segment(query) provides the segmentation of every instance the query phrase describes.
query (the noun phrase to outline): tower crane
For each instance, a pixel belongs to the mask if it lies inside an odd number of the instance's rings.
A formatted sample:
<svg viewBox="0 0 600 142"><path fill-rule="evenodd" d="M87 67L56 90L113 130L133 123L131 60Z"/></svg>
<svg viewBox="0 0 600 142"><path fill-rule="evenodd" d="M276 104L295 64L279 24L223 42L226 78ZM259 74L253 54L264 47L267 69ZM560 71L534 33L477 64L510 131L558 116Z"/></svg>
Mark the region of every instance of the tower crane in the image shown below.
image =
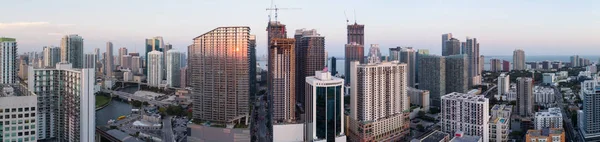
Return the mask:
<svg viewBox="0 0 600 142"><path fill-rule="evenodd" d="M277 21L278 13L279 10L299 10L302 8L277 8L276 4L275 6L270 8L266 8L267 11L275 11L275 21ZM269 14L269 21L271 21L271 14Z"/></svg>

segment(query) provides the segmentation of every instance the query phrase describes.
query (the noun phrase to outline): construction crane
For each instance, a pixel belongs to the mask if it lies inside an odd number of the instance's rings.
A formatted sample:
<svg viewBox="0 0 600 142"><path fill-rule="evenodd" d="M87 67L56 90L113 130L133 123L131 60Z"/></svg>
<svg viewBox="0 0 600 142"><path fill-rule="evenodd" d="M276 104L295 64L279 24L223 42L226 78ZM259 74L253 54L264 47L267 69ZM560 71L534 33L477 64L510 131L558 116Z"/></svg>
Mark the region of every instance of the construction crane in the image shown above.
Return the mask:
<svg viewBox="0 0 600 142"><path fill-rule="evenodd" d="M279 10L299 10L302 8L277 8L276 4L274 7L270 8L266 8L267 11L275 11L275 21L277 21L278 13ZM269 14L269 21L271 21L271 14Z"/></svg>
<svg viewBox="0 0 600 142"><path fill-rule="evenodd" d="M346 25L349 25L349 21L345 10L344 13L346 20Z"/></svg>

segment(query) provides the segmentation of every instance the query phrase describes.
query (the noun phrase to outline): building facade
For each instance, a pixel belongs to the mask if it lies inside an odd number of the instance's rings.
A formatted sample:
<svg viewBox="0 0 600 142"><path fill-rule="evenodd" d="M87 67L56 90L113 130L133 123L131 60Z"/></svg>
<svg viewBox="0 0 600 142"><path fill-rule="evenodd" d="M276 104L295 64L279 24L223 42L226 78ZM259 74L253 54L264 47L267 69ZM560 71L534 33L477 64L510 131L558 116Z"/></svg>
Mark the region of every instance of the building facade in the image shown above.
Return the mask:
<svg viewBox="0 0 600 142"><path fill-rule="evenodd" d="M44 66L47 67L55 67L56 63L60 62L61 55L60 57L61 52L59 47L45 46L44 45L43 50Z"/></svg>
<svg viewBox="0 0 600 142"><path fill-rule="evenodd" d="M317 33L317 31L313 29L313 30L300 29L296 30L295 37L295 47L294 51L296 54L296 82L295 86L296 90L296 101L302 104L305 104L305 99L304 95L306 90L304 89L306 84L306 77L313 76L315 71L322 70L326 65L324 61L325 59L325 37L324 37Z"/></svg>
<svg viewBox="0 0 600 142"><path fill-rule="evenodd" d="M344 80L336 77L332 77L330 73L326 71L315 71L315 76L306 77L306 100L305 109L306 119L304 123L305 127L304 126L305 141L333 141L346 142L346 137L344 131L345 126L344 113L344 96Z"/></svg>
<svg viewBox="0 0 600 142"><path fill-rule="evenodd" d="M421 106L424 111L429 111L430 106L430 102L429 91L427 90L422 90L410 87L407 90L407 92L410 98L410 104L414 105L418 105Z"/></svg>
<svg viewBox="0 0 600 142"><path fill-rule="evenodd" d="M67 35L62 38L61 45L61 62L68 62L73 64L73 68L83 68L84 56L83 38L81 36L77 35Z"/></svg>
<svg viewBox="0 0 600 142"><path fill-rule="evenodd" d="M525 53L522 49L518 49L513 51L513 70L524 70L526 69L525 64Z"/></svg>
<svg viewBox="0 0 600 142"><path fill-rule="evenodd" d="M445 89L447 93L454 92L464 93L468 92L469 87L468 84L469 80L468 75L468 64L469 62L467 56L464 54L458 54L460 55L455 55L447 56L445 57L446 67L445 66L446 73L445 77L446 77L445 81L446 81L445 85L446 85Z"/></svg>
<svg viewBox="0 0 600 142"><path fill-rule="evenodd" d="M18 54L17 49L17 44L16 39L12 38L8 38L0 37L0 84L12 84L16 83L17 79L17 71L18 67L17 58Z"/></svg>
<svg viewBox="0 0 600 142"><path fill-rule="evenodd" d="M525 136L525 142L566 142L566 138L565 133L563 128L546 128L544 129L532 130L528 130Z"/></svg>
<svg viewBox="0 0 600 142"><path fill-rule="evenodd" d="M578 123L580 130L581 135L585 138L586 141L600 141L600 116L596 114L600 113L600 76L594 76L592 80L587 80L581 83L581 94L583 103L582 104L583 106L578 116L579 121Z"/></svg>
<svg viewBox="0 0 600 142"><path fill-rule="evenodd" d="M281 122L296 122L296 86L296 54L294 51L295 43L295 39L274 38L269 47L269 64L267 85L269 93L272 97L273 119L276 123Z"/></svg>
<svg viewBox="0 0 600 142"><path fill-rule="evenodd" d="M94 141L95 125L95 98L94 94L95 78L95 73L93 68L85 68L81 69L72 67L73 65L69 63L58 63L55 68L34 68L30 66L29 73L28 87L32 92L38 96L37 121L37 139L42 140L73 141Z"/></svg>
<svg viewBox="0 0 600 142"><path fill-rule="evenodd" d="M163 52L163 49L165 46L163 39L163 37L157 36L145 40L145 55L144 57L145 59L143 68L144 72L143 70L144 75L148 75L149 57L148 54L153 51L156 51ZM160 61L163 61L164 63L164 59Z"/></svg>
<svg viewBox="0 0 600 142"><path fill-rule="evenodd" d="M103 66L105 69L105 74L107 77L108 78L112 78L113 74L113 72L115 69L113 54L113 46L112 42L107 42L106 45L106 55L105 53L104 58L105 64L104 62Z"/></svg>
<svg viewBox="0 0 600 142"><path fill-rule="evenodd" d="M461 46L462 46L462 54L466 54L468 58L469 62L468 66L469 70L469 78L475 78L476 77L480 75L480 68L479 61L480 63L479 47L479 43L478 43L476 38L473 38L467 37L466 42L463 42ZM477 85L479 83L474 81L474 79L470 79L468 87L469 86Z"/></svg>
<svg viewBox="0 0 600 142"><path fill-rule="evenodd" d="M533 115L534 113L534 107L533 109L534 102L533 87L533 83L531 78L519 77L517 79L517 113L522 117L528 117Z"/></svg>
<svg viewBox="0 0 600 142"><path fill-rule="evenodd" d="M0 95L0 135L1 133L0 141L4 142L21 141L37 141L37 130L36 117L37 111L36 111L38 99L36 95L34 94L23 85L18 85L0 84L0 88L2 88Z"/></svg>
<svg viewBox="0 0 600 142"><path fill-rule="evenodd" d="M350 62L355 61L359 61L360 63L364 63L364 45L359 44L355 42L353 42L345 45L345 57L344 55L345 61L345 66L344 64L345 70L344 68L345 73L344 74L346 83L349 83L351 80L352 79L350 75Z"/></svg>
<svg viewBox="0 0 600 142"><path fill-rule="evenodd" d="M95 69L96 66L95 57L96 59L95 54L84 54L84 59L82 68L90 68Z"/></svg>
<svg viewBox="0 0 600 142"><path fill-rule="evenodd" d="M409 111L409 99L407 93L407 79L406 64L402 64L397 62L386 62L375 64L361 64L357 61L351 62L351 76L355 79L351 81L350 105L350 115L348 125L348 136L350 141L399 141L405 139L408 133L409 125L408 113Z"/></svg>
<svg viewBox="0 0 600 142"><path fill-rule="evenodd" d="M442 34L442 56L446 56L451 55L448 53L453 51L448 51L449 49L449 45L448 40L449 42L452 38L453 40L452 33L448 33L446 34ZM459 45L460 47L460 43L458 43ZM460 49L459 50L460 52Z"/></svg>
<svg viewBox="0 0 600 142"><path fill-rule="evenodd" d="M405 47L401 49L399 55L400 53L399 59L400 63L403 63L407 64L408 86L413 87L417 86L416 85L416 62L417 64L416 55L416 51L411 47Z"/></svg>
<svg viewBox="0 0 600 142"><path fill-rule="evenodd" d="M510 105L494 105L490 111L491 115L490 122L489 120L490 133L490 137L489 141L492 142L504 142L509 140L508 136L510 132L511 122L512 106Z"/></svg>
<svg viewBox="0 0 600 142"><path fill-rule="evenodd" d="M442 55L445 56L447 56L461 54L461 44L459 40L455 38L451 38L446 41L445 42L443 46L445 46L444 48L445 52L443 51Z"/></svg>
<svg viewBox="0 0 600 142"><path fill-rule="evenodd" d="M489 100L482 95L478 95L458 93L454 92L441 97L442 102L441 107L441 130L447 133L454 133L458 131L462 131L466 135L478 136L482 137L484 142L489 141L489 123L490 118L489 111Z"/></svg>
<svg viewBox="0 0 600 142"><path fill-rule="evenodd" d="M167 59L166 66L166 73L167 71L166 75L167 85L170 87L180 87L181 69L180 63L181 55L182 53L176 50L169 50L168 52L167 50L167 54L166 61Z"/></svg>
<svg viewBox="0 0 600 142"><path fill-rule="evenodd" d="M548 108L548 110L544 111L536 112L534 116L534 128L538 130L540 130L544 128L563 128L563 118L561 110L561 108L556 107L554 108Z"/></svg>
<svg viewBox="0 0 600 142"><path fill-rule="evenodd" d="M418 74L419 85L419 89L429 90L430 96L431 106L440 107L440 97L446 94L446 61L444 56L432 55L427 55L421 54L419 57L418 65L419 76Z"/></svg>
<svg viewBox="0 0 600 142"><path fill-rule="evenodd" d="M121 49L120 47L118 51L118 55L117 59L116 64L119 65L123 66L123 62L122 60L123 56L128 54L128 51L126 47L121 47Z"/></svg>
<svg viewBox="0 0 600 142"><path fill-rule="evenodd" d="M196 119L222 123L233 123L237 120L247 120L249 113L249 77L250 57L248 56L250 31L249 27L239 26L241 27L218 27L195 38L193 46L190 54L189 71L190 80L191 84L187 84L192 88L194 102L201 102L197 105L193 106L193 118ZM230 36L221 36L223 35L232 35Z"/></svg>
<svg viewBox="0 0 600 142"><path fill-rule="evenodd" d="M148 57L147 57L149 62L148 65L148 69L147 82L148 86L154 86L156 87L160 85L163 77L162 63L163 63L162 59L165 59L161 56L163 56L162 52L158 51L153 51L149 53L148 52Z"/></svg>

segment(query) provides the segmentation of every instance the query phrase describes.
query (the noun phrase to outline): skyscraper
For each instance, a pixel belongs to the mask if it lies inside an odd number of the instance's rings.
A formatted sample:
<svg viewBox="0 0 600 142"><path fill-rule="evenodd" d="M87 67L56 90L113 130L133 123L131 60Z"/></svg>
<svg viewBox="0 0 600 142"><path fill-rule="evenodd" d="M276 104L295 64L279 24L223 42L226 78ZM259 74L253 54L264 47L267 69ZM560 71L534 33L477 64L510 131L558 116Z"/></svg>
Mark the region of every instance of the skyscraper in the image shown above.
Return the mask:
<svg viewBox="0 0 600 142"><path fill-rule="evenodd" d="M478 85L478 83L474 82L475 78L479 75L479 66L480 68L479 61L479 45L476 38L471 38L467 37L466 41L462 45L462 54L467 54L470 63L469 64L469 86Z"/></svg>
<svg viewBox="0 0 600 142"><path fill-rule="evenodd" d="M121 68L124 69L131 69L132 60L132 56L130 55L122 55L121 58Z"/></svg>
<svg viewBox="0 0 600 142"><path fill-rule="evenodd" d="M502 60L498 59L493 58L495 59L490 59L490 71L493 72L498 72L502 71Z"/></svg>
<svg viewBox="0 0 600 142"><path fill-rule="evenodd" d="M513 51L513 70L524 70L526 69L525 64L525 53L524 51L520 49L517 49Z"/></svg>
<svg viewBox="0 0 600 142"><path fill-rule="evenodd" d="M467 93L468 89L469 89L468 82L468 60L467 55L463 54L458 54L460 55L456 55L446 56L445 58L446 66L445 64L446 73L445 77L446 77L445 81L446 81L445 85L446 93L458 92L459 93Z"/></svg>
<svg viewBox="0 0 600 142"><path fill-rule="evenodd" d="M399 141L407 136L409 127L408 115L409 105L409 99L407 93L407 83L406 64L402 64L397 62L388 62L369 64L365 64L359 65L358 61L351 62L351 76L355 79L351 81L350 110L350 119L348 123L348 133L349 141Z"/></svg>
<svg viewBox="0 0 600 142"><path fill-rule="evenodd" d="M167 84L170 87L180 87L180 75L181 71L180 61L181 57L179 57L183 54L176 50L170 50L166 52L168 53L167 54L166 61L167 59L166 66L166 72L167 78L166 76Z"/></svg>
<svg viewBox="0 0 600 142"><path fill-rule="evenodd" d="M400 53L400 49L401 51L402 47L396 47L394 48L389 48L389 56L388 61L399 61Z"/></svg>
<svg viewBox="0 0 600 142"><path fill-rule="evenodd" d="M147 82L148 86L154 86L156 87L160 85L163 77L162 62L163 64L162 58L163 60L162 54L163 56L162 52L158 51L153 51L149 53L148 52L148 57L147 57L149 62L148 65L148 69Z"/></svg>
<svg viewBox="0 0 600 142"><path fill-rule="evenodd" d="M0 108L2 108L2 111L0 111L0 116L3 116L2 122L3 126L2 130L3 136L0 140L5 142L10 141L37 141L37 134L39 134L37 130L38 126L35 122L36 122L37 118L37 114L36 110L38 103L37 99L37 95L32 93L25 85L17 84L0 84L0 88L2 88L2 91L0 91ZM12 125L16 129L10 129ZM19 117L10 117L11 115L17 116ZM16 134L12 136L10 134Z"/></svg>
<svg viewBox="0 0 600 142"><path fill-rule="evenodd" d="M332 75L333 76L337 75L337 65L336 67L337 62L337 58L336 58L332 56L331 59L331 64L330 62L331 66L330 71Z"/></svg>
<svg viewBox="0 0 600 142"><path fill-rule="evenodd" d="M517 113L522 117L529 117L533 115L534 111L534 106L533 108L534 103L533 88L533 82L532 78L520 77L518 77L517 80Z"/></svg>
<svg viewBox="0 0 600 142"><path fill-rule="evenodd" d="M61 55L60 57L61 52L59 47L45 46L44 45L43 50L44 66L47 67L55 67L56 63L60 62Z"/></svg>
<svg viewBox="0 0 600 142"><path fill-rule="evenodd" d="M306 92L306 98L305 111L306 119L304 123L305 127L304 126L305 141L334 141L338 139L347 140L344 131L345 128L344 113L344 80L336 77L332 77L330 73L326 71L315 71L314 76L306 77Z"/></svg>
<svg viewBox="0 0 600 142"><path fill-rule="evenodd" d="M324 37L317 33L317 31L313 29L313 30L300 29L296 30L295 37L296 67L296 101L304 105L305 103L305 93L306 77L314 75L315 71L323 70L326 66L324 62L325 58L325 37Z"/></svg>
<svg viewBox="0 0 600 142"><path fill-rule="evenodd" d="M163 52L164 45L163 38L159 36L157 36L145 40L145 44L146 50L144 58L145 58L144 67L144 75L148 75L148 63L149 65L148 58L148 53L154 51L158 51Z"/></svg>
<svg viewBox="0 0 600 142"><path fill-rule="evenodd" d="M458 131L463 131L465 135L478 136L482 137L482 141L487 142L489 141L489 123L490 118L489 111L489 99L484 97L486 96L480 95L459 93L453 92L455 93L450 93L441 97L441 130L447 133L454 133Z"/></svg>
<svg viewBox="0 0 600 142"><path fill-rule="evenodd" d="M67 35L62 38L61 45L61 61L63 62L67 62L72 63L74 69L75 68L81 68L83 67L84 55L83 39L81 36L74 34L76 35Z"/></svg>
<svg viewBox="0 0 600 142"><path fill-rule="evenodd" d="M381 55L380 51L379 46L378 44L371 44L371 46L369 50L368 61L368 63L380 63L381 61Z"/></svg>
<svg viewBox="0 0 600 142"><path fill-rule="evenodd" d="M504 72L506 72L510 71L510 62L505 60L503 60L502 63L502 68Z"/></svg>
<svg viewBox="0 0 600 142"><path fill-rule="evenodd" d="M269 47L269 63L268 76L270 76L267 81L268 91L272 98L273 121L278 122L294 122L296 119L295 113L296 113L296 87L295 83L296 75L296 54L294 51L295 44L295 39L277 38L271 39L271 44Z"/></svg>
<svg viewBox="0 0 600 142"><path fill-rule="evenodd" d="M504 73L503 73L498 76L498 82L497 80L498 88L497 87L498 92L497 95L503 95L509 93L510 85L510 75L508 75Z"/></svg>
<svg viewBox="0 0 600 142"><path fill-rule="evenodd" d="M131 58L131 68L130 68L132 72L132 73L136 74L140 74L143 72L140 70L142 66L142 59L138 56L134 56L132 57Z"/></svg>
<svg viewBox="0 0 600 142"><path fill-rule="evenodd" d="M121 47L120 49L119 47L117 60L115 64L120 65L122 66L123 64L122 65L122 60L123 56L128 54L128 51L126 47Z"/></svg>
<svg viewBox="0 0 600 142"><path fill-rule="evenodd" d="M17 58L18 54L17 49L17 44L16 39L12 38L10 38L0 37L0 84L15 84L17 79L17 71L18 67Z"/></svg>
<svg viewBox="0 0 600 142"><path fill-rule="evenodd" d="M250 97L251 95L250 99L254 99L258 92L257 91L257 66L256 47L256 36L254 35L250 35L248 41L249 39L249 49L248 49L250 61L249 68L249 77ZM182 67L186 66L187 63L182 63ZM182 57L185 58L185 54L181 54ZM182 88L183 88L185 84L182 84ZM180 81L183 82L185 82L185 80ZM182 61L184 61L183 58Z"/></svg>
<svg viewBox="0 0 600 142"><path fill-rule="evenodd" d="M461 54L461 44L459 40L455 38L452 38L444 42L445 45L442 46L444 46L442 55L445 56L447 56Z"/></svg>
<svg viewBox="0 0 600 142"><path fill-rule="evenodd" d="M30 66L29 72L28 88L38 96L37 117L37 128L38 132L37 136L38 140L76 141L94 141L95 128L95 99L94 95L95 73L93 68L73 68L70 63L61 62L56 65L56 68L34 68Z"/></svg>
<svg viewBox="0 0 600 142"><path fill-rule="evenodd" d="M426 55L420 54L418 63L419 67L419 74L418 78L419 82L419 89L426 90L430 90L430 97L431 105L439 107L440 105L440 97L446 94L446 61L444 56L432 55Z"/></svg>
<svg viewBox="0 0 600 142"><path fill-rule="evenodd" d="M100 53L101 55L100 50L100 48L94 48L94 53L96 56L96 62L99 62L101 58Z"/></svg>
<svg viewBox="0 0 600 142"><path fill-rule="evenodd" d="M364 45L364 25L360 25L356 23L353 23L355 24L347 25L347 44L349 44L356 43L360 45Z"/></svg>
<svg viewBox="0 0 600 142"><path fill-rule="evenodd" d="M416 57L416 51L411 47L405 47L401 49L399 55L400 55L399 58L400 63L403 63L407 64L407 75L408 86L413 87L416 85L416 62L417 64Z"/></svg>
<svg viewBox="0 0 600 142"><path fill-rule="evenodd" d="M92 54L86 54L84 55L85 59L84 57L84 62L82 63L84 63L82 68L91 68L95 70L96 64L95 60L96 58L95 54L91 53Z"/></svg>
<svg viewBox="0 0 600 142"><path fill-rule="evenodd" d="M344 74L346 83L348 83L351 81L350 70L350 62L353 61L359 61L360 63L364 63L364 45L359 44L355 42L353 42L345 45L345 71L344 69L345 73Z"/></svg>
<svg viewBox="0 0 600 142"><path fill-rule="evenodd" d="M111 78L113 75L113 71L115 66L114 65L113 50L113 46L112 42L107 42L106 45L106 51L104 57L105 64L104 62L103 66L105 67L105 73L107 77L107 78Z"/></svg>
<svg viewBox="0 0 600 142"><path fill-rule="evenodd" d="M581 134L585 139L587 141L595 141L600 140L600 114L600 100L600 76L595 75L592 80L587 80L581 83L581 91L583 98L582 109L578 113L578 119L579 119L578 123Z"/></svg>
<svg viewBox="0 0 600 142"><path fill-rule="evenodd" d="M248 71L250 66L249 46L250 28L241 26L239 27L218 27L195 38L189 52L190 56L189 69L188 67L191 84L188 84L192 89L193 98L196 103L193 107L193 118L199 120L221 123L233 123L244 118L247 120L249 113L249 77L250 75ZM237 35L235 36L221 36L223 35ZM269 67L275 65L269 63Z"/></svg>
<svg viewBox="0 0 600 142"><path fill-rule="evenodd" d="M572 55L574 56L570 56L570 61L571 67L576 67L580 64L578 63L579 61L579 56L577 55Z"/></svg>

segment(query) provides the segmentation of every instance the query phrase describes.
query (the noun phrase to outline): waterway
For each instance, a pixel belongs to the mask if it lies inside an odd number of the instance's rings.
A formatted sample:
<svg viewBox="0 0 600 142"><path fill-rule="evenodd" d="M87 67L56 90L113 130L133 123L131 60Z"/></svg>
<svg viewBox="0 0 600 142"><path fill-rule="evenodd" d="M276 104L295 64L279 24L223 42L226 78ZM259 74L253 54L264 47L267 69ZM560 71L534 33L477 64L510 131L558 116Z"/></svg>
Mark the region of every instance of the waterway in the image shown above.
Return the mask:
<svg viewBox="0 0 600 142"><path fill-rule="evenodd" d="M113 98L109 105L104 108L97 111L96 112L96 126L102 126L106 125L109 120L118 118L120 116L127 115L131 113L132 106L126 101L125 100L121 100L117 98ZM133 93L138 90L137 86L133 86L135 87L130 87L122 89L121 90L126 92Z"/></svg>

